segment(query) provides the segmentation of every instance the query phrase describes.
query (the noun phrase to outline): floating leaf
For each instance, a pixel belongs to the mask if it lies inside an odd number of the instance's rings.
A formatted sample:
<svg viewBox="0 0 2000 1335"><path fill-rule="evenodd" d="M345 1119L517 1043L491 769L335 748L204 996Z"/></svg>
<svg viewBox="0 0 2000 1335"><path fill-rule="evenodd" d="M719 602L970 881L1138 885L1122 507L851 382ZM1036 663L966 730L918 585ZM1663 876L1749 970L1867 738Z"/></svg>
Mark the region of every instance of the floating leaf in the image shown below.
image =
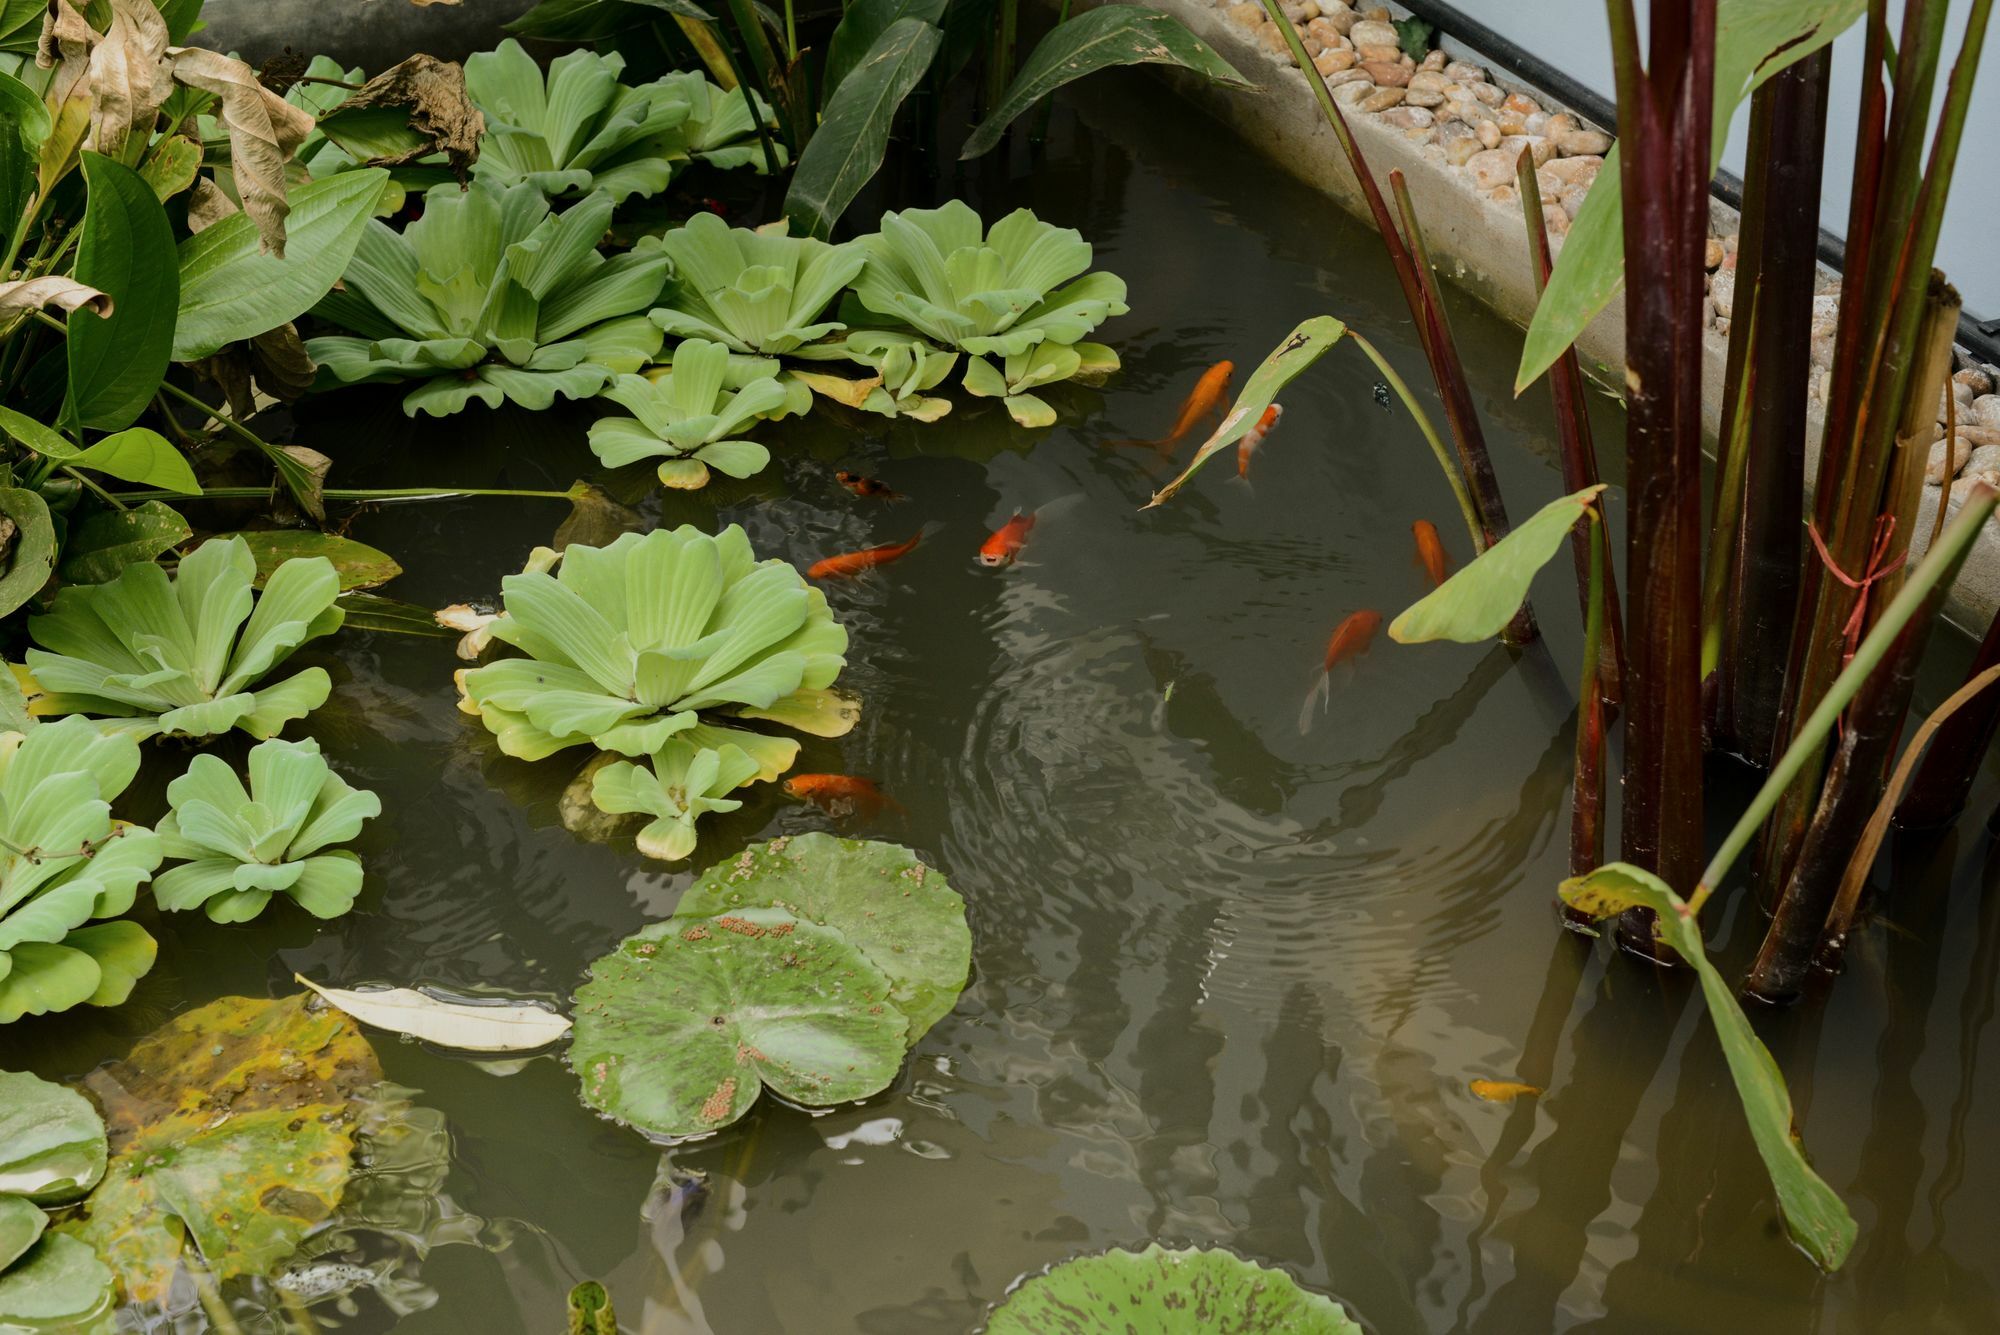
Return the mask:
<svg viewBox="0 0 2000 1335"><path fill-rule="evenodd" d="M618 1324L613 1304L603 1285L595 1281L585 1281L573 1287L568 1297L568 1335L618 1335Z"/></svg>
<svg viewBox="0 0 2000 1335"><path fill-rule="evenodd" d="M1796 1136L1794 1110L1781 1071L1750 1025L1731 988L1707 957L1697 921L1678 895L1660 879L1641 868L1614 862L1560 884L1562 901L1598 919L1613 917L1629 908L1644 907L1656 914L1660 937L1694 967L1758 1152L1770 1175L1788 1233L1824 1271L1833 1271L1842 1264L1856 1239L1857 1225L1838 1195L1810 1169Z"/></svg>
<svg viewBox="0 0 2000 1335"><path fill-rule="evenodd" d="M1106 4L1058 24L1037 44L1000 100L966 140L960 159L976 158L995 146L1008 126L1034 104L1071 81L1104 68L1145 63L1177 65L1203 75L1212 82L1247 90L1255 86L1176 18L1141 4Z"/></svg>
<svg viewBox="0 0 2000 1335"><path fill-rule="evenodd" d="M100 583L114 578L129 565L150 562L192 536L192 530L185 518L162 501L147 501L122 511L102 510L93 513L72 528L63 552L60 574L69 583Z"/></svg>
<svg viewBox="0 0 2000 1335"><path fill-rule="evenodd" d="M22 1196L0 1195L0 1272L4 1272L25 1254L44 1233L48 1220L43 1210Z"/></svg>
<svg viewBox="0 0 2000 1335"><path fill-rule="evenodd" d="M865 953L892 980L891 1000L910 1017L908 1039L913 1043L952 1009L969 976L971 943L964 901L940 873L924 864L911 850L892 843L847 839L815 832L771 841L710 868L688 888L676 910L675 918L703 918L750 908L777 907L801 919L838 930Z"/></svg>
<svg viewBox="0 0 2000 1335"><path fill-rule="evenodd" d="M846 936L775 909L756 909L707 919L675 918L646 927L593 964L590 979L576 992L576 1030L570 1056L586 1104L646 1133L677 1138L712 1132L741 1118L765 1087L792 1103L816 1108L864 1098L888 1087L903 1060L908 1021L891 1001L891 980Z"/></svg>
<svg viewBox="0 0 2000 1335"><path fill-rule="evenodd" d="M1334 1300L1304 1289L1289 1276L1218 1249L1167 1249L1156 1243L1139 1252L1120 1250L1073 1258L1022 1282L996 1307L983 1335L1269 1335L1364 1335L1362 1330Z"/></svg>
<svg viewBox="0 0 2000 1335"><path fill-rule="evenodd" d="M0 1072L0 1196L19 1196L37 1204L58 1204L82 1196L102 1178L107 1154L104 1124L87 1099L76 1091L27 1073Z"/></svg>
<svg viewBox="0 0 2000 1335"><path fill-rule="evenodd" d="M450 1001L423 990L397 987L357 990L324 987L298 974L295 979L337 1008L363 1023L454 1049L484 1052L532 1051L560 1040L571 1028L569 1019L547 1007L526 1002L491 1001Z"/></svg>
<svg viewBox="0 0 2000 1335"><path fill-rule="evenodd" d="M59 1227L92 1245L118 1274L128 1300L144 1303L164 1298L190 1242L215 1280L271 1273L335 1208L351 1170L354 1095L382 1077L372 1050L351 1019L335 1010L309 1009L304 994L277 1001L227 997L179 1016L134 1046L127 1058L94 1071L84 1082L104 1110L113 1155L102 1183L86 1202L84 1217Z"/></svg>
<svg viewBox="0 0 2000 1335"><path fill-rule="evenodd" d="M1388 628L1391 638L1403 644L1442 640L1473 643L1496 636L1505 628L1525 599L1535 574L1556 554L1571 530L1606 486L1598 484L1549 503L1395 619Z"/></svg>
<svg viewBox="0 0 2000 1335"><path fill-rule="evenodd" d="M240 538L249 548L256 565L255 586L261 588L285 561L296 558L324 557L331 563L337 575L341 592L376 587L401 575L402 567L389 555L352 539L311 530L284 530L247 531L219 536Z"/></svg>
<svg viewBox="0 0 2000 1335"><path fill-rule="evenodd" d="M1345 324L1332 316L1314 316L1302 322L1254 369L1233 406L1206 442L1198 449L1186 468L1151 499L1145 509L1160 505L1173 496L1210 458L1236 444L1258 421L1286 384L1324 355L1347 333Z"/></svg>
<svg viewBox="0 0 2000 1335"><path fill-rule="evenodd" d="M44 1235L23 1258L0 1275L0 1331L94 1331L110 1311L114 1302L113 1273L86 1243L58 1233Z"/></svg>

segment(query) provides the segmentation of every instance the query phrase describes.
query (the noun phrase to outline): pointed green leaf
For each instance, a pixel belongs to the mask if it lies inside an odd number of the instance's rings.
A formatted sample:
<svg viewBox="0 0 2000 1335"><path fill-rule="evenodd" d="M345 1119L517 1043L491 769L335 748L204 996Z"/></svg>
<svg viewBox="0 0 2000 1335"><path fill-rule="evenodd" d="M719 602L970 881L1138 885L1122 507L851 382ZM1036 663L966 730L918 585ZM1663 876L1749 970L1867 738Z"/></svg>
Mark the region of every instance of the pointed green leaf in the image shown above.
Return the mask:
<svg viewBox="0 0 2000 1335"><path fill-rule="evenodd" d="M900 19L911 18L937 26L947 7L947 0L855 0L847 6L828 43L826 64L821 83L821 101L824 106L833 93L869 52L884 31Z"/></svg>
<svg viewBox="0 0 2000 1335"><path fill-rule="evenodd" d="M72 278L111 296L116 304L110 317L80 319L68 326L68 396L63 419L86 427L114 431L130 425L147 407L163 379L172 352L179 297L179 273L171 227L153 190L135 171L104 155L86 151L81 156L88 197Z"/></svg>
<svg viewBox="0 0 2000 1335"><path fill-rule="evenodd" d="M1552 502L1459 570L1427 596L1404 611L1388 627L1391 638L1403 644L1443 640L1474 643L1499 635L1526 597L1534 576L1557 552L1575 524L1581 520L1605 486L1598 484Z"/></svg>
<svg viewBox="0 0 2000 1335"><path fill-rule="evenodd" d="M201 488L187 459L166 439L148 428L131 427L104 438L75 455L72 465L91 469L125 481L188 495L201 495Z"/></svg>
<svg viewBox="0 0 2000 1335"><path fill-rule="evenodd" d="M886 28L828 101L821 124L801 155L785 200L785 214L801 233L822 239L830 237L834 224L881 164L897 109L927 70L943 39L939 30L918 18L901 18Z"/></svg>

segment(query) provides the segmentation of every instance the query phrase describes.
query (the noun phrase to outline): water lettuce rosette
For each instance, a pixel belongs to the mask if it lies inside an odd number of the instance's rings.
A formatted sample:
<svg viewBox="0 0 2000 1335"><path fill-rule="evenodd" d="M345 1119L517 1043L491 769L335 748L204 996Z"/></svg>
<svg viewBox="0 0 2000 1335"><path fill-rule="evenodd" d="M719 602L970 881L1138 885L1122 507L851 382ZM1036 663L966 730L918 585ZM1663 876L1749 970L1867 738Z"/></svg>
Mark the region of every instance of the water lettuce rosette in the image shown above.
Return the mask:
<svg viewBox="0 0 2000 1335"><path fill-rule="evenodd" d="M660 458L657 473L664 486L691 491L707 485L711 468L736 478L751 477L770 461L767 447L738 435L755 421L787 411L788 393L774 364L760 363L736 387L731 387L731 353L723 345L693 338L676 347L671 370L653 376L621 375L608 384L602 395L634 414L601 418L589 426L589 447L604 465L615 468L644 459Z"/></svg>
<svg viewBox="0 0 2000 1335"><path fill-rule="evenodd" d="M660 244L675 266L677 279L650 318L671 337L715 341L735 352L773 358L845 328L839 320L823 318L839 293L860 273L866 257L856 243L831 244L811 238L789 236L783 222L754 230L731 227L713 214L701 213L662 235Z"/></svg>

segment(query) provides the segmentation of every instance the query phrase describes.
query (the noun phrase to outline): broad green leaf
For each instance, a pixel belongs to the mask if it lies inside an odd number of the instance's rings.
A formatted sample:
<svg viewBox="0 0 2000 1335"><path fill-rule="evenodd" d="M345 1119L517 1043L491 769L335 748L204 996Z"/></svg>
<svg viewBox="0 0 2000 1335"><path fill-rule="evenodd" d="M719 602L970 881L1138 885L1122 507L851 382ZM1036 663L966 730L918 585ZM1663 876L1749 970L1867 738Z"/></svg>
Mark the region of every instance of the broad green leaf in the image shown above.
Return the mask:
<svg viewBox="0 0 2000 1335"><path fill-rule="evenodd" d="M1612 148L1568 233L1525 337L1515 390L1518 395L1542 376L1618 293L1624 280L1623 231L1619 152ZM1865 11L1867 0L1718 0L1711 165L1719 162L1736 109L1768 78L1832 42Z"/></svg>
<svg viewBox="0 0 2000 1335"><path fill-rule="evenodd" d="M24 605L42 589L53 570L56 550L56 537L52 518L45 502L37 492L23 488L0 488L0 512L14 523L16 530L10 550L5 553L5 574L0 576L0 616L10 613Z"/></svg>
<svg viewBox="0 0 2000 1335"><path fill-rule="evenodd" d="M1599 920L1641 906L1655 913L1661 938L1695 968L1758 1152L1770 1174L1788 1233L1824 1271L1838 1270L1855 1241L1858 1227L1839 1196L1811 1170L1796 1137L1794 1111L1781 1071L1750 1025L1731 988L1707 958L1697 921L1677 893L1651 873L1625 863L1612 863L1560 884L1563 902Z"/></svg>
<svg viewBox="0 0 2000 1335"><path fill-rule="evenodd" d="M0 70L0 251L4 249L14 229L27 225L26 212L36 189L36 169L40 144L50 131L50 119L43 101L18 80Z"/></svg>
<svg viewBox="0 0 2000 1335"><path fill-rule="evenodd" d="M1339 1302L1300 1287L1290 1276L1222 1250L1168 1249L1155 1242L1140 1252L1121 1250L1073 1258L1021 1281L995 1309L981 1335L1364 1335Z"/></svg>
<svg viewBox="0 0 2000 1335"><path fill-rule="evenodd" d="M11 1331L97 1331L112 1309L114 1298L113 1273L88 1245L62 1233L45 1234L21 1260L0 1275L0 1329Z"/></svg>
<svg viewBox="0 0 2000 1335"><path fill-rule="evenodd" d="M1152 497L1146 509L1166 502L1211 458L1238 442L1257 422L1285 385L1336 345L1348 330L1342 321L1330 316L1314 316L1302 322L1252 372L1235 402L1209 439L1198 449L1185 470Z"/></svg>
<svg viewBox="0 0 2000 1335"><path fill-rule="evenodd" d="M0 1275L4 1272L36 1243L46 1229L48 1217L40 1208L22 1196L0 1195Z"/></svg>
<svg viewBox="0 0 2000 1335"><path fill-rule="evenodd" d="M843 933L888 975L892 984L891 1000L911 1019L907 1040L913 1043L951 1010L969 977L971 942L964 902L942 874L924 864L911 850L892 843L844 839L817 831L756 846L709 869L688 888L675 911L675 918L704 918L748 908L772 907Z"/></svg>
<svg viewBox="0 0 2000 1335"><path fill-rule="evenodd" d="M385 170L376 168L346 171L297 187L289 195L286 258L262 252L256 224L246 213L235 214L186 239L179 248L179 312L173 347L173 359L184 362L209 356L227 344L255 337L301 316L325 295L345 271L390 174Z"/></svg>
<svg viewBox="0 0 2000 1335"><path fill-rule="evenodd" d="M822 123L799 158L785 202L785 214L800 233L826 240L843 212L880 166L897 109L928 68L943 38L938 29L916 18L902 18L886 28L827 103Z"/></svg>
<svg viewBox="0 0 2000 1335"><path fill-rule="evenodd" d="M256 564L256 586L261 588L274 572L287 561L296 558L324 557L334 566L341 592L370 588L389 582L402 573L402 567L391 556L356 540L311 530L288 529L247 531L217 536L239 538L247 545Z"/></svg>
<svg viewBox="0 0 2000 1335"><path fill-rule="evenodd" d="M188 461L170 442L149 428L131 427L104 438L76 454L70 462L73 466L91 469L125 481L172 491L185 495L201 495L201 488Z"/></svg>
<svg viewBox="0 0 2000 1335"><path fill-rule="evenodd" d="M832 94L872 48L883 32L902 18L912 18L935 26L939 26L949 0L854 0L845 10L829 41L820 97L822 106L827 105Z"/></svg>
<svg viewBox="0 0 2000 1335"><path fill-rule="evenodd" d="M179 1271L182 1252L191 1245L217 1281L274 1273L305 1236L330 1218L353 1169L355 1095L381 1081L374 1053L352 1020L337 1011L308 1008L304 994L279 1000L225 998L181 1015L139 1042L126 1058L93 1071L83 1082L104 1109L112 1155L104 1182L91 1197L86 1217L59 1227L90 1244L117 1273L128 1301L144 1303L163 1299Z"/></svg>
<svg viewBox="0 0 2000 1335"><path fill-rule="evenodd" d="M80 451L57 431L14 409L0 406L0 430L25 447L48 458L66 461L75 458Z"/></svg>
<svg viewBox="0 0 2000 1335"><path fill-rule="evenodd" d="M902 1063L908 1020L891 1002L891 981L845 935L775 909L754 909L707 919L675 918L645 927L592 965L590 979L577 991L571 1060L585 1104L650 1135L680 1137L711 1133L743 1117L765 1087L793 1104L818 1108L865 1098L887 1087Z"/></svg>
<svg viewBox="0 0 2000 1335"><path fill-rule="evenodd" d="M67 341L69 395L63 419L84 426L113 432L131 424L147 407L163 379L173 347L180 279L171 228L154 190L136 172L110 158L86 150L82 160L88 198L72 277L111 296L116 304L111 316L71 323Z"/></svg>
<svg viewBox="0 0 2000 1335"><path fill-rule="evenodd" d="M1554 556L1575 525L1606 486L1598 484L1549 503L1395 619L1388 628L1391 638L1403 644L1441 640L1474 643L1499 635L1525 600L1535 574Z"/></svg>
<svg viewBox="0 0 2000 1335"><path fill-rule="evenodd" d="M1166 13L1138 4L1106 4L1057 25L1038 43L1002 97L966 141L960 159L979 157L997 144L1009 125L1037 102L1069 82L1101 69L1142 63L1175 64L1226 86L1249 90L1254 86L1182 23Z"/></svg>
<svg viewBox="0 0 2000 1335"><path fill-rule="evenodd" d="M203 150L199 141L179 135L172 135L159 141L140 166L139 173L162 203L190 187L198 173L203 161Z"/></svg>
<svg viewBox="0 0 2000 1335"><path fill-rule="evenodd" d="M193 536L188 521L166 504L157 500L144 502L125 510L99 510L72 527L63 549L60 574L67 583L99 583L116 578L129 564L150 562Z"/></svg>
<svg viewBox="0 0 2000 1335"><path fill-rule="evenodd" d="M38 1204L60 1204L83 1196L102 1178L107 1157L104 1124L87 1099L76 1091L28 1073L0 1072L0 1196L19 1196Z"/></svg>

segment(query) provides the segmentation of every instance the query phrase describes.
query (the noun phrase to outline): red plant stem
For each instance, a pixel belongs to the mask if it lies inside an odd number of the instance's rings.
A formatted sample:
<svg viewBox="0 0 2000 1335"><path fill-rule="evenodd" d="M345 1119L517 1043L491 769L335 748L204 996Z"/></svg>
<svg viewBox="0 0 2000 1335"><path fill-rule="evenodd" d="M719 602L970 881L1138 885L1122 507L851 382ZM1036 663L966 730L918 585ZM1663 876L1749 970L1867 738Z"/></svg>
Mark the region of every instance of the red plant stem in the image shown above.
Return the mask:
<svg viewBox="0 0 2000 1335"><path fill-rule="evenodd" d="M1603 819L1605 800L1604 763L1606 712L1601 675L1607 659L1603 643L1609 619L1610 578L1608 544L1603 538L1604 521L1600 505L1590 505L1586 520L1592 531L1585 538L1587 572L1585 580L1586 634L1578 692L1579 713L1574 766L1575 771L1570 844L1570 875L1583 876L1602 865L1604 852ZM1558 900L1564 926L1576 931L1596 932L1590 915Z"/></svg>
<svg viewBox="0 0 2000 1335"><path fill-rule="evenodd" d="M1651 5L1647 68L1642 66L1631 0L1607 0L1620 110L1625 253L1628 257L1626 313L1630 599L1625 682L1626 732L1622 850L1626 860L1652 871L1671 884L1694 885L1700 873L1703 853L1700 701L1701 499L1701 344L1714 54L1715 0ZM1627 914L1620 924L1620 938L1629 949L1657 954L1651 918Z"/></svg>
<svg viewBox="0 0 2000 1335"><path fill-rule="evenodd" d="M1989 692L1959 710L1941 726L1919 766L1908 793L1896 811L1896 824L1903 829L1930 829L1949 824L1960 815L1984 757L2000 727L2000 693ZM1979 646L1966 679L1968 683L2000 664L2000 614L1996 614ZM1946 496L1940 495L1940 513L1945 507Z"/></svg>

